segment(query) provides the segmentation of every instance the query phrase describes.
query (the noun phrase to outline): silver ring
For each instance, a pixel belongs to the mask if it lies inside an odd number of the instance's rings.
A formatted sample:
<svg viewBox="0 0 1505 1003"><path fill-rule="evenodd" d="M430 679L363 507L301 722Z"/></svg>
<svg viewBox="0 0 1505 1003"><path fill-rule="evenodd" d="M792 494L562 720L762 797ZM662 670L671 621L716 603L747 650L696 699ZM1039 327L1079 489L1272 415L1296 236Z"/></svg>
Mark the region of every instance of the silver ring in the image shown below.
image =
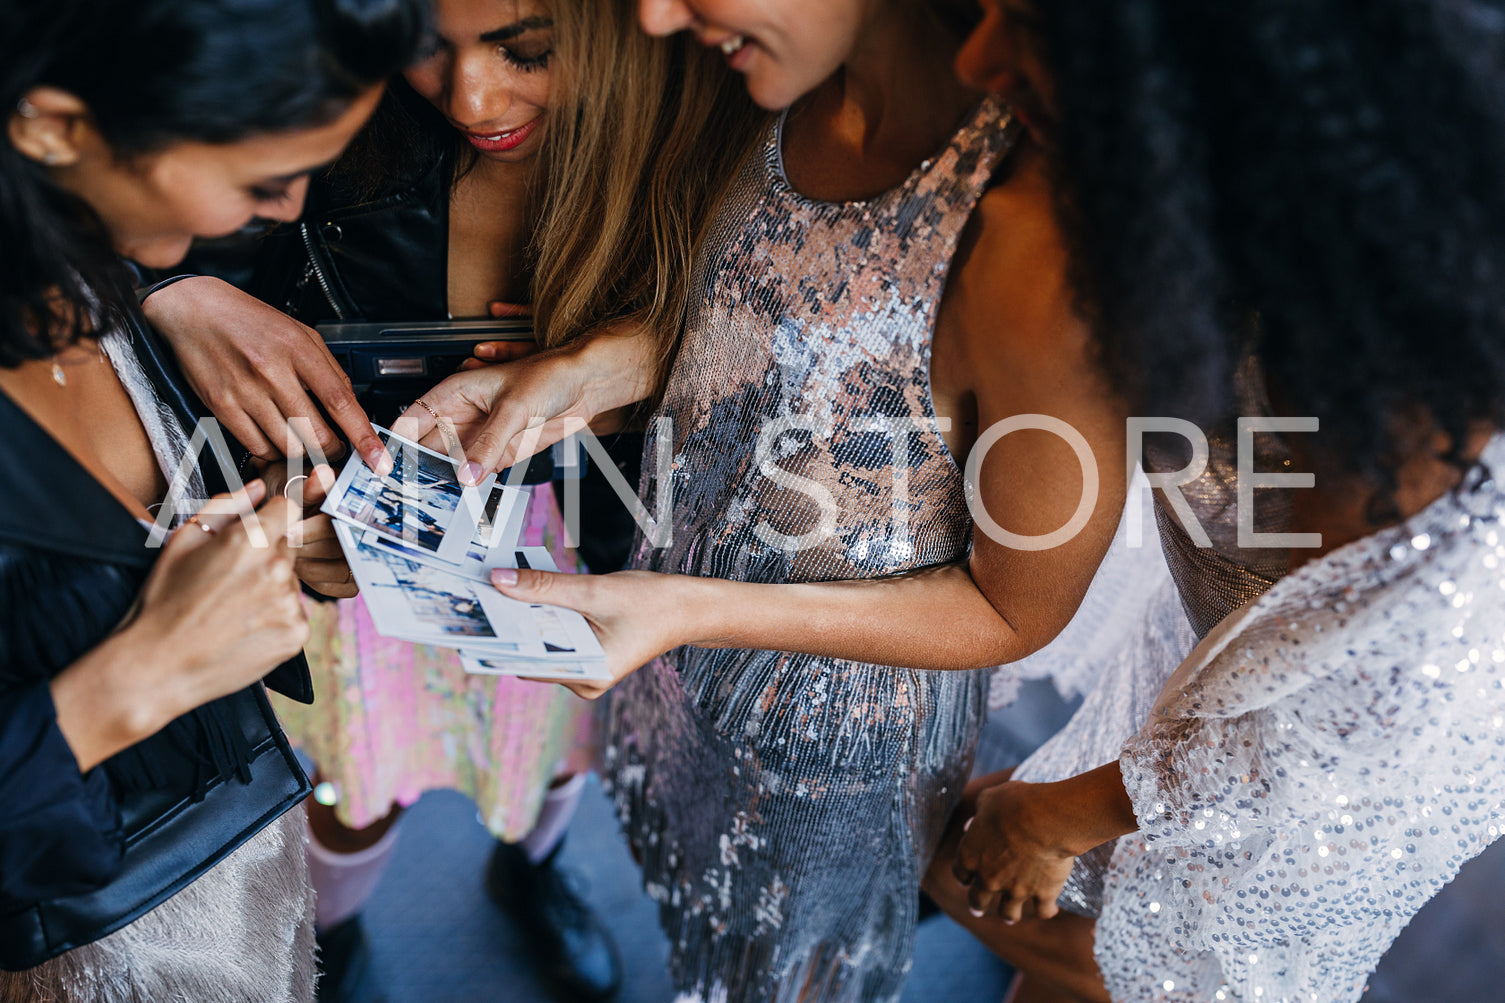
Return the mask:
<svg viewBox="0 0 1505 1003"><path fill-rule="evenodd" d="M309 475L299 475L289 480L283 491L284 498L290 501L292 500L290 493L294 485L301 481L305 481L309 479ZM299 504L302 504L300 496Z"/></svg>
<svg viewBox="0 0 1505 1003"><path fill-rule="evenodd" d="M212 527L201 521L198 515L194 515L187 520L187 524L195 525L207 535L213 535L216 531Z"/></svg>

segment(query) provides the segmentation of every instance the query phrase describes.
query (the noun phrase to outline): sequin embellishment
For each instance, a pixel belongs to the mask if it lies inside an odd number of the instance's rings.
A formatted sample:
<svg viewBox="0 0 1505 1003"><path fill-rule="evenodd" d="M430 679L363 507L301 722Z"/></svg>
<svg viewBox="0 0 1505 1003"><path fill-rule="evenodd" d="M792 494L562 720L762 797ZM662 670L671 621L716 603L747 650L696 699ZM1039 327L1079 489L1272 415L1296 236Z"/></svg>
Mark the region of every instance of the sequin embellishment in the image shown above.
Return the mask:
<svg viewBox="0 0 1505 1003"><path fill-rule="evenodd" d="M996 104L979 106L945 152L899 187L871 201L836 204L808 200L787 187L776 126L723 208L696 280L705 294L695 303L661 411L674 422L675 538L668 549L639 548L637 567L764 583L870 578L960 559L970 547L970 524L959 471L932 422L928 367L935 313L961 230L1013 136ZM986 672L919 672L775 652L682 649L639 670L613 692L607 777L672 941L671 967L680 991L703 999L882 1001L897 998L910 965L919 874L964 783L986 706ZM823 524L810 484L834 500L834 524Z"/></svg>

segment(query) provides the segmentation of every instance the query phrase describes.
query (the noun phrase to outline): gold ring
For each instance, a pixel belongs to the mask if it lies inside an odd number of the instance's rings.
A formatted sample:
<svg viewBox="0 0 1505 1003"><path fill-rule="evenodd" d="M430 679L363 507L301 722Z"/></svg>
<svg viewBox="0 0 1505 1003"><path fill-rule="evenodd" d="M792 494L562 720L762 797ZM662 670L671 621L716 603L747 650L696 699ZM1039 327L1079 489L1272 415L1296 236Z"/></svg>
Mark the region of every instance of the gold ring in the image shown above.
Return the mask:
<svg viewBox="0 0 1505 1003"><path fill-rule="evenodd" d="M420 398L414 402L416 406L422 406L435 420L436 426L444 438L447 450L458 445L458 437L448 421L441 415L427 402Z"/></svg>

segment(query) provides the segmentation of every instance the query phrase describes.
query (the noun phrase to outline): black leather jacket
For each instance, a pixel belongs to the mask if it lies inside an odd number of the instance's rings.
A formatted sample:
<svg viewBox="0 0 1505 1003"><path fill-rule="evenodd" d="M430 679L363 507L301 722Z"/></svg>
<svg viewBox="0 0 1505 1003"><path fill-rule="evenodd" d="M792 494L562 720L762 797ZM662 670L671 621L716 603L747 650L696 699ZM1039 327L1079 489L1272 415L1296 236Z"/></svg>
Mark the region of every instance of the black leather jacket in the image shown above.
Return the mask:
<svg viewBox="0 0 1505 1003"><path fill-rule="evenodd" d="M276 229L263 239L248 291L311 326L330 320L439 321L447 316L448 288L447 265L450 166L441 157L412 185L371 201L356 201L349 192L323 177L311 181L303 221Z"/></svg>
<svg viewBox="0 0 1505 1003"><path fill-rule="evenodd" d="M0 500L0 839L0 968L21 971L120 928L175 894L307 795L310 788L258 685L204 706L82 776L58 729L47 681L109 635L128 614L159 553L146 545L147 531L43 429L4 394L0 394L0 464L8 472ZM141 327L131 333L138 355L163 400L189 428L201 410L155 337ZM268 684L305 703L312 697L306 662L300 656L269 675ZM214 462L203 464L211 493L225 489Z"/></svg>

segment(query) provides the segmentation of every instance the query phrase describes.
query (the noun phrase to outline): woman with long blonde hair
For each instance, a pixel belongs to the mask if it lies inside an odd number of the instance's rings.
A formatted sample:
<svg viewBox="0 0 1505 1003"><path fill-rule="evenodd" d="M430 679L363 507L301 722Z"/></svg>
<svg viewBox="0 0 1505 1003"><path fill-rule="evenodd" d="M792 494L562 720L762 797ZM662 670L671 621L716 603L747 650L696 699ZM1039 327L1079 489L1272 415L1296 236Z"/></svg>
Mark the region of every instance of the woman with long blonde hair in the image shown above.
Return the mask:
<svg viewBox="0 0 1505 1003"><path fill-rule="evenodd" d="M683 342L665 379L626 331L540 369L528 364L456 376L424 399L456 429L480 471L513 460L539 417L548 436L661 389L648 450L673 462L640 496L668 532L644 533L630 572L595 577L499 568L491 580L506 596L578 609L598 632L617 683L609 699L608 781L671 943L671 977L685 998L794 1003L897 1000L902 990L916 931L916 887L964 785L986 707L987 668L1042 650L1074 615L1113 537L1125 499L1124 408L1060 277L1061 247L1028 114L959 85L949 69L974 9L962 1L643 0L640 19L651 33L685 33L720 55L761 106L779 112L723 203L697 256ZM415 407L398 427L420 433L435 422Z"/></svg>
<svg viewBox="0 0 1505 1003"><path fill-rule="evenodd" d="M429 57L406 73L345 157L314 184L303 220L261 241L250 295L215 277L197 277L162 288L145 300L149 316L174 341L191 379L229 430L251 447L272 453L288 441L289 419L309 418L326 449L336 444L315 397L363 456L373 457L366 415L310 325L335 318L398 321L483 317L531 304L541 345L561 353L586 330L626 316L672 336L680 327L695 239L748 146L724 138L756 135L756 112L708 54L682 40L651 40L637 31L632 4L485 0L435 0L436 33ZM381 639L360 599L316 608L311 659L322 701L310 709L278 705L290 733L315 759L333 804L314 806L310 858L320 891L320 926L332 969L361 945L357 918L394 846L396 816L425 790L453 787L473 798L498 843L487 876L492 895L521 921L547 980L577 998L606 998L616 989L620 967L604 928L575 898L550 866L592 760L591 716L582 702L559 688L510 678L467 676L453 652ZM561 568L572 570L550 484L534 489L522 544L549 546ZM492 358L516 350L500 342L480 350Z"/></svg>

